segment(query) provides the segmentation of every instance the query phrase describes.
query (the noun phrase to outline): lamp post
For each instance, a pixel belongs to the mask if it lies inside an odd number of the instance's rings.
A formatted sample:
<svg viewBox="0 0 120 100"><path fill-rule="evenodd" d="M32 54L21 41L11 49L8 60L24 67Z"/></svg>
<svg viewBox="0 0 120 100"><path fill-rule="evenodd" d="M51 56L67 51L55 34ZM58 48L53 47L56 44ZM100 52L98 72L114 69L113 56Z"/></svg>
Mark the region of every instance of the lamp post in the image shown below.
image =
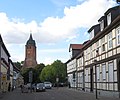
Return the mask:
<svg viewBox="0 0 120 100"><path fill-rule="evenodd" d="M95 84L96 90L95 88L96 95L96 99L98 99L97 90L97 71L96 66L97 60L94 60L95 70Z"/></svg>
<svg viewBox="0 0 120 100"><path fill-rule="evenodd" d="M32 70L30 71L29 72L29 77L30 87L30 91L32 94L32 86L33 74Z"/></svg>

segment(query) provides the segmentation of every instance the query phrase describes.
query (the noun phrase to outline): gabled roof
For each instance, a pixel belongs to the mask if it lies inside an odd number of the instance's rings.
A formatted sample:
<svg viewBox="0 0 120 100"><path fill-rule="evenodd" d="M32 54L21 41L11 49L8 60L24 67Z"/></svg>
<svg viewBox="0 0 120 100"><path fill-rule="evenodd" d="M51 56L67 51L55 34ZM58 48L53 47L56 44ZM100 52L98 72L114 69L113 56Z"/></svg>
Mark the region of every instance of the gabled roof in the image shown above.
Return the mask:
<svg viewBox="0 0 120 100"><path fill-rule="evenodd" d="M105 20L105 16L103 16L97 21L99 22L103 20Z"/></svg>
<svg viewBox="0 0 120 100"><path fill-rule="evenodd" d="M108 9L105 13L105 15L106 15L112 11L113 10L119 10L120 8L119 4L118 6L113 7ZM119 13L120 13L120 12L119 11Z"/></svg>
<svg viewBox="0 0 120 100"><path fill-rule="evenodd" d="M70 48L75 49L80 49L84 46L81 44L70 44L69 51L70 53Z"/></svg>
<svg viewBox="0 0 120 100"><path fill-rule="evenodd" d="M97 24L93 26L88 30L88 32L89 34L92 30L97 28L101 26L98 24Z"/></svg>
<svg viewBox="0 0 120 100"><path fill-rule="evenodd" d="M2 39L1 34L0 35L0 43L4 50L8 56L9 58L10 56L10 55Z"/></svg>

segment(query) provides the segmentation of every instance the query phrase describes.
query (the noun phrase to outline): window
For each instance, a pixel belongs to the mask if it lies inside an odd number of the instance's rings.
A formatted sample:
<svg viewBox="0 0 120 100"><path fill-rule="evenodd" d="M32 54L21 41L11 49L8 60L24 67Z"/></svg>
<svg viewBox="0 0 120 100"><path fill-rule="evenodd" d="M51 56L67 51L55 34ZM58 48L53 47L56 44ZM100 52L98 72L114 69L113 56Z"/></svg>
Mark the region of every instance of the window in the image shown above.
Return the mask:
<svg viewBox="0 0 120 100"><path fill-rule="evenodd" d="M96 44L96 56L100 55L99 54L99 41L97 41Z"/></svg>
<svg viewBox="0 0 120 100"><path fill-rule="evenodd" d="M103 37L101 41L102 43L102 52L106 51L105 50L105 37Z"/></svg>
<svg viewBox="0 0 120 100"><path fill-rule="evenodd" d="M107 81L112 82L113 82L113 63L109 63L108 66L108 78L109 80Z"/></svg>
<svg viewBox="0 0 120 100"><path fill-rule="evenodd" d="M120 45L120 28L119 26L116 30L117 40L117 45Z"/></svg>
<svg viewBox="0 0 120 100"><path fill-rule="evenodd" d="M87 51L87 49L86 52L86 61L88 59L87 54L88 56Z"/></svg>
<svg viewBox="0 0 120 100"><path fill-rule="evenodd" d="M97 66L97 81L99 81L100 77L100 68L101 67Z"/></svg>
<svg viewBox="0 0 120 100"><path fill-rule="evenodd" d="M92 51L92 45L90 48L90 58L94 57L93 56Z"/></svg>
<svg viewBox="0 0 120 100"><path fill-rule="evenodd" d="M94 38L94 28L90 33L90 40Z"/></svg>
<svg viewBox="0 0 120 100"><path fill-rule="evenodd" d="M85 76L86 74L85 78L85 82L88 82L88 69L85 70Z"/></svg>
<svg viewBox="0 0 120 100"><path fill-rule="evenodd" d="M108 49L112 48L113 43L112 42L112 33L111 31L108 35Z"/></svg>
<svg viewBox="0 0 120 100"><path fill-rule="evenodd" d="M103 19L100 23L100 30L102 31L104 28L104 21Z"/></svg>
<svg viewBox="0 0 120 100"><path fill-rule="evenodd" d="M72 58L72 48L70 48L70 58Z"/></svg>
<svg viewBox="0 0 120 100"><path fill-rule="evenodd" d="M105 49L105 44L102 44L102 50L104 53Z"/></svg>
<svg viewBox="0 0 120 100"><path fill-rule="evenodd" d="M107 24L108 26L111 22L111 14L110 12L107 16Z"/></svg>
<svg viewBox="0 0 120 100"><path fill-rule="evenodd" d="M106 79L106 65L104 63L102 66L102 78L103 80Z"/></svg>

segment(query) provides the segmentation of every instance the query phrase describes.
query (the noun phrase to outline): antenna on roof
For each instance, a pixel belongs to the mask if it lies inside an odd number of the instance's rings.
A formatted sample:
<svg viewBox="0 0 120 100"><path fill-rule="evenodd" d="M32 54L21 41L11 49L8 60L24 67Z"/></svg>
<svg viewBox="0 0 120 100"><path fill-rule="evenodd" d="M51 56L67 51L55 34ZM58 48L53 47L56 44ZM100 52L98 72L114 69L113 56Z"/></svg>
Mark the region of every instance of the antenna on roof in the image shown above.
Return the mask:
<svg viewBox="0 0 120 100"><path fill-rule="evenodd" d="M30 30L30 34L32 34L32 30Z"/></svg>

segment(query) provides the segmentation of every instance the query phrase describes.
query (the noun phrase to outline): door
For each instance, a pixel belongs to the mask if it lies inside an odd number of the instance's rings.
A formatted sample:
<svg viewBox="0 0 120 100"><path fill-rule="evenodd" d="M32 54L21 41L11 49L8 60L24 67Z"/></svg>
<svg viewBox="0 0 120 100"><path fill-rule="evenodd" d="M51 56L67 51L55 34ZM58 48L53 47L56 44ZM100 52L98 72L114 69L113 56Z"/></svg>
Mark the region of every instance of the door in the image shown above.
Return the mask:
<svg viewBox="0 0 120 100"><path fill-rule="evenodd" d="M93 67L91 67L90 70L90 91L93 92Z"/></svg>
<svg viewBox="0 0 120 100"><path fill-rule="evenodd" d="M117 60L117 70L118 82L118 91L120 91L120 58L118 59Z"/></svg>

